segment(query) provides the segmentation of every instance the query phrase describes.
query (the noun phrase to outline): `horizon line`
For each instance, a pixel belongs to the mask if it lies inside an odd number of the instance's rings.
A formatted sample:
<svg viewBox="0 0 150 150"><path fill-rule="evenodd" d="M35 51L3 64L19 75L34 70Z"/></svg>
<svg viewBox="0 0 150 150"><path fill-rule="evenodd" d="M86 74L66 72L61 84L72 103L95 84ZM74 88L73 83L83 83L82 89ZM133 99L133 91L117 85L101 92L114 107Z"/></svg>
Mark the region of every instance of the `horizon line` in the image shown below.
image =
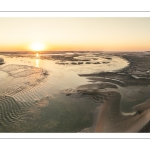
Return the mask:
<svg viewBox="0 0 150 150"><path fill-rule="evenodd" d="M0 53L18 53L16 52L21 53L25 52L32 53L42 53L46 52L44 53L49 52L150 52L150 50L143 51L141 50L135 50L137 51L133 50L125 50L121 51L115 50L107 50L109 51L101 50L56 50L42 51L30 51L26 50L28 51L0 51Z"/></svg>

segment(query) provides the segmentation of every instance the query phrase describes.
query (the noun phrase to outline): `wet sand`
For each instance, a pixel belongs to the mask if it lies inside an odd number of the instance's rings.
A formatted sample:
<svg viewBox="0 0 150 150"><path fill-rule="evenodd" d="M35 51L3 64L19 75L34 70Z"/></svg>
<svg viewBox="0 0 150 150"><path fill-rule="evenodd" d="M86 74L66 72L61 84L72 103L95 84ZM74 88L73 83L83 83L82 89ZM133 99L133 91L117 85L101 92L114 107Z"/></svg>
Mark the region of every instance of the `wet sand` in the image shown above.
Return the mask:
<svg viewBox="0 0 150 150"><path fill-rule="evenodd" d="M117 101L117 97L115 98L111 98L103 104L102 105L97 118L99 118L98 121L97 125L95 127L95 131L98 132L150 132L149 123L150 118L149 105L149 101L147 100L150 96L150 85L149 87L150 82L149 65L150 65L149 54L141 53L117 53L114 55L122 57L130 62L130 65L125 68L118 70L114 72L105 72L90 74L80 74L80 76L83 76L88 78L92 83L105 82L116 84L119 89L117 92L121 94L121 96L118 100L118 103ZM125 104L125 101L129 101L130 105ZM123 113L125 112L127 116L124 116L120 113ZM114 111L117 114L113 115ZM118 105L118 106L117 110L115 110L117 106ZM119 104L120 100L122 104ZM130 113L134 113L131 116ZM125 106L128 107L126 110ZM135 108L140 108L139 110ZM116 106L113 106L114 103ZM129 89L130 91L126 90ZM114 109L113 111L111 110Z"/></svg>
<svg viewBox="0 0 150 150"><path fill-rule="evenodd" d="M149 122L150 116L150 107L147 105L150 105L149 101L147 101L141 104L134 107L135 113L131 115L132 114L125 114L121 112L120 107L120 102L121 96L119 93L115 92L106 92L108 93L104 93L107 95L105 101L102 105L99 112L98 116L97 121L93 127L92 127L94 132L104 132L104 133L108 132L112 133L115 132L119 133L123 132L128 133L138 132Z"/></svg>
<svg viewBox="0 0 150 150"><path fill-rule="evenodd" d="M112 53L108 54L95 52L93 53L71 53L64 55L63 53L54 55L41 55L39 59L32 55L27 55L27 56L15 54L10 56L10 54L5 55L6 60L6 64L0 66L1 79L8 79L6 80L2 80L3 86L1 86L0 100L1 114L3 114L0 118L1 122L0 131L3 132L81 132L149 132L149 107L145 108L145 106L149 106L149 102L144 103L150 96L150 92L148 68L149 60L149 56L142 53ZM15 58L15 65L9 62ZM141 103L143 106L138 107ZM127 66L126 69L122 66ZM35 66L32 65L36 62ZM135 108L141 108L138 110Z"/></svg>

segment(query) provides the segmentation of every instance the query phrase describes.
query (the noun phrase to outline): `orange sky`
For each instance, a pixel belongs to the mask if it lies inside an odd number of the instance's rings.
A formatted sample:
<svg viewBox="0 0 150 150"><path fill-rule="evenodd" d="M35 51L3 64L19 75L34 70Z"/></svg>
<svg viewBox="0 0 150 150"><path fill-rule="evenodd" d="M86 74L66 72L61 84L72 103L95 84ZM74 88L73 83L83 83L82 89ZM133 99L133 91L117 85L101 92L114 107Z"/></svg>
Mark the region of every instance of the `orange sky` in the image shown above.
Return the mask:
<svg viewBox="0 0 150 150"><path fill-rule="evenodd" d="M36 42L42 43L45 46L43 50L53 51L54 50L89 50L112 51L141 51L150 50L150 18L89 18L58 18L54 17L48 18L15 18L0 18L0 51L28 51L33 50L30 45Z"/></svg>

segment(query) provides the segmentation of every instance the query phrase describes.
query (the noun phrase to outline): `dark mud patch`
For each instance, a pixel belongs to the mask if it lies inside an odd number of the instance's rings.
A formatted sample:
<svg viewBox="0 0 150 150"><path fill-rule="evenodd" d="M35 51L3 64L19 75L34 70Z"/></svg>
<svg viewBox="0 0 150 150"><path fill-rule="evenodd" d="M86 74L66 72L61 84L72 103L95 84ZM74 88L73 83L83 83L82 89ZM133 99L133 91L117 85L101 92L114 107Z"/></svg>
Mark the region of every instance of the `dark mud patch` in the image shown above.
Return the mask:
<svg viewBox="0 0 150 150"><path fill-rule="evenodd" d="M4 59L2 58L0 58L0 65L4 64Z"/></svg>

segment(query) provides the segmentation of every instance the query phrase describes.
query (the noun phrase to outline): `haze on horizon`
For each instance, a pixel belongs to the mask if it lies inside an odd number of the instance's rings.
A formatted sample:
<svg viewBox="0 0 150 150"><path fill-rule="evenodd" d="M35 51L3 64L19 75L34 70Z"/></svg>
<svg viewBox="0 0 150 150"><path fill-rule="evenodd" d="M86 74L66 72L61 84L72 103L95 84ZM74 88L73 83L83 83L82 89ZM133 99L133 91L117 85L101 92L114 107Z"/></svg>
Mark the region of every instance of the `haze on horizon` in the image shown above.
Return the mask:
<svg viewBox="0 0 150 150"><path fill-rule="evenodd" d="M44 44L44 51L54 51L56 50L61 51L61 50L70 51L82 50L84 51L89 50L98 51L96 50L105 51L146 51L150 50L150 18L108 18L96 17L88 18L90 17L84 18L62 18L64 17L59 18L55 17L45 18L16 18L10 17L12 18L0 18L0 51L29 51L34 50L30 47L33 43L38 42Z"/></svg>

